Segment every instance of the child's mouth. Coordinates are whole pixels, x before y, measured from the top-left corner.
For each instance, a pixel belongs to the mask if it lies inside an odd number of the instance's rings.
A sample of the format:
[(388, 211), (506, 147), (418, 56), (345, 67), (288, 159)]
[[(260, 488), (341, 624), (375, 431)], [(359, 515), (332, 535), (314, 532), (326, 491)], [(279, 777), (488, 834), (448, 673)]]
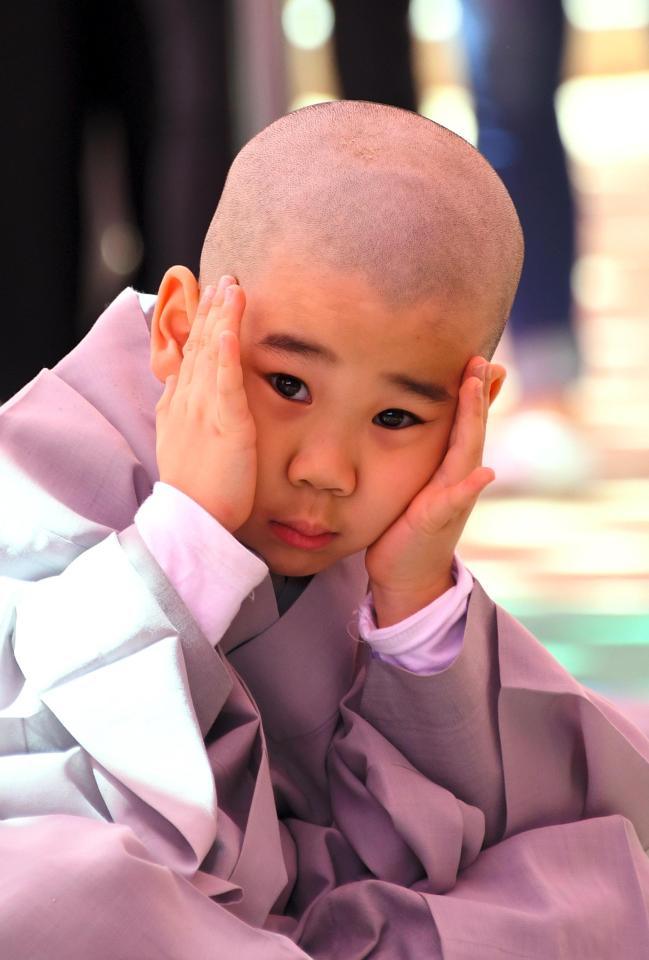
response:
[(303, 549), (315, 549), (323, 547), (330, 543), (337, 534), (332, 532), (326, 532), (315, 535), (308, 535), (300, 532), (292, 527), (271, 519), (270, 524), (271, 529), (276, 536), (284, 542), (296, 547)]

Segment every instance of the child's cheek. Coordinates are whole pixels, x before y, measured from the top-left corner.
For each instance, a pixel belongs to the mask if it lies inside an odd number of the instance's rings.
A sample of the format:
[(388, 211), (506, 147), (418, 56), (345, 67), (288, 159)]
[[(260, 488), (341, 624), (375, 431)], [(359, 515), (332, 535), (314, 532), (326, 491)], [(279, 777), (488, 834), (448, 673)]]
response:
[(380, 458), (375, 465), (374, 480), (370, 482), (381, 503), (376, 505), (377, 517), (381, 516), (380, 524), (384, 529), (406, 510), (413, 498), (430, 480), (442, 459), (445, 440), (443, 435), (437, 438), (429, 437), (426, 444), (418, 444), (416, 449), (410, 448), (399, 451), (399, 455)]

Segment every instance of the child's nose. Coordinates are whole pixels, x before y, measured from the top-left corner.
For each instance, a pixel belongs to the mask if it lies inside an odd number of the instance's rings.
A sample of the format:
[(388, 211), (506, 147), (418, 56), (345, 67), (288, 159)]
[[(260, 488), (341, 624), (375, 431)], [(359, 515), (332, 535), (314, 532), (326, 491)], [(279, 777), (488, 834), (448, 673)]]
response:
[(290, 463), (288, 474), (291, 484), (300, 485), (307, 483), (320, 490), (327, 490), (339, 496), (349, 496), (356, 488), (358, 466), (350, 444), (343, 444), (330, 439), (315, 437), (311, 442), (302, 445)]

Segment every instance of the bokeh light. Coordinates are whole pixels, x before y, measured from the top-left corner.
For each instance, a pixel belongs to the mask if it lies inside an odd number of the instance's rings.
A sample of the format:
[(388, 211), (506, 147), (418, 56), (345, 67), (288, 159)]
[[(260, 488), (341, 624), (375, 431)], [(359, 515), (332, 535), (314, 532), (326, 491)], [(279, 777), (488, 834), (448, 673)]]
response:
[(649, 100), (649, 70), (620, 75), (577, 77), (567, 80), (559, 87), (556, 97), (557, 118), (564, 146), (577, 159), (591, 164), (642, 155), (649, 156), (649, 124), (646, 119)]
[(471, 93), (465, 87), (458, 85), (445, 84), (424, 90), (419, 106), (419, 112), (426, 117), (444, 125), (458, 134), (475, 146), (477, 142), (478, 131)]
[(644, 0), (563, 0), (563, 5), (566, 16), (570, 22), (575, 28), (586, 31), (618, 30), (623, 29), (635, 29), (649, 26), (649, 4)]
[(623, 282), (619, 262), (610, 256), (598, 254), (586, 254), (576, 259), (573, 267), (571, 277), (571, 283), (573, 295), (577, 303), (588, 309), (599, 310), (612, 309), (621, 299)]
[(289, 111), (295, 110), (318, 103), (325, 102), (329, 102), (335, 99), (329, 92), (319, 91), (306, 91), (294, 97), (289, 104)]
[(120, 277), (126, 277), (134, 273), (140, 265), (143, 254), (143, 245), (141, 236), (134, 224), (124, 221), (118, 221), (110, 224), (103, 230), (100, 240), (100, 250), (102, 259), (108, 270)]
[(334, 27), (335, 17), (332, 5), (328, 0), (286, 0), (282, 12), (282, 27), (287, 40), (295, 47), (306, 50), (312, 50), (322, 46), (330, 39)]
[(411, 0), (409, 8), (409, 20), (411, 32), (415, 39), (421, 42), (444, 42), (452, 39), (459, 33), (462, 21), (462, 10), (459, 0)]

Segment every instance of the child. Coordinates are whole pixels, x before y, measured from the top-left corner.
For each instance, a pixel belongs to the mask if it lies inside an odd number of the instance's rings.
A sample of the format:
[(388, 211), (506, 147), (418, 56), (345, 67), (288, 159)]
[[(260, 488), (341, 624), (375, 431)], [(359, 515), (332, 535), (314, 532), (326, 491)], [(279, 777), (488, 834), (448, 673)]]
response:
[(0, 412), (1, 476), (0, 630), (2, 662), (0, 876), (0, 954), (22, 958), (327, 958), (484, 960), (649, 957), (649, 741), (605, 700), (573, 680), (523, 627), (490, 600), (453, 551), (469, 512), (493, 472), (480, 464), (488, 408), (503, 383), (505, 369), (490, 362), (515, 292), (522, 256), (520, 228), (510, 199), (490, 166), (462, 139), (416, 114), (367, 102), (338, 102), (298, 110), (264, 130), (238, 154), (205, 242), (199, 282), (182, 266), (167, 271), (156, 299), (125, 290), (72, 353), (24, 387)]

